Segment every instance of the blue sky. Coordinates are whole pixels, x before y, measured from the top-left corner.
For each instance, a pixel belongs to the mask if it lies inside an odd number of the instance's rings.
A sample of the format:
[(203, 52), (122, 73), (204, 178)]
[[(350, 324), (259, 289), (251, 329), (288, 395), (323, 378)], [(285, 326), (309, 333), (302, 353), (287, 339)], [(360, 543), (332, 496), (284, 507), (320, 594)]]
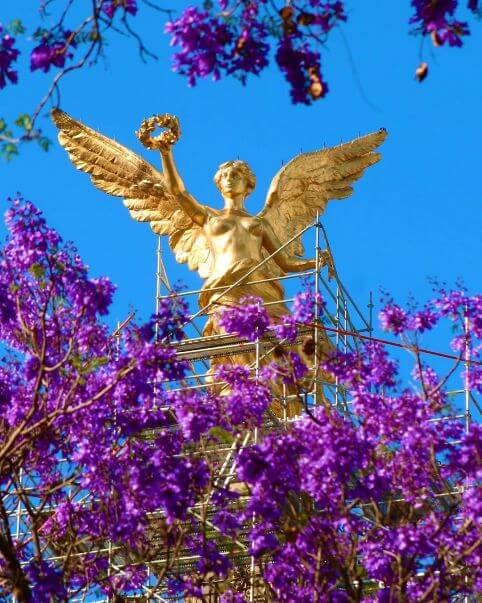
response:
[[(420, 40), (408, 34), (408, 22), (411, 12), (408, 0), (393, 2), (349, 1), (349, 21), (340, 32), (334, 30), (323, 58), (324, 72), (331, 90), (327, 98), (309, 107), (292, 105), (282, 76), (273, 68), (244, 86), (233, 80), (205, 81), (190, 90), (181, 76), (171, 73), (169, 39), (162, 33), (163, 17), (143, 5), (133, 22), (145, 35), (149, 47), (159, 55), (159, 61), (140, 62), (133, 41), (111, 37), (106, 63), (67, 77), (62, 84), (62, 109), (159, 164), (158, 154), (144, 151), (134, 134), (142, 119), (154, 113), (172, 112), (179, 116), (183, 133), (174, 153), (188, 189), (203, 203), (219, 207), (221, 199), (211, 179), (219, 163), (238, 157), (248, 161), (258, 176), (258, 185), (247, 206), (254, 212), (261, 208), (270, 180), (282, 163), (300, 152), (336, 144), (384, 126), (389, 133), (381, 162), (366, 173), (350, 199), (332, 202), (323, 216), (339, 272), (354, 298), (363, 306), (372, 290), (377, 298), (381, 286), (403, 302), (410, 294), (422, 300), (430, 295), (429, 275), (452, 283), (461, 276), (472, 291), (480, 287), (482, 249), (480, 181), (482, 79), (480, 75), (481, 23), (472, 23), (473, 32), (462, 49), (431, 49), (427, 42), (425, 57), (430, 65), (430, 75), (421, 86), (412, 77), (420, 59)], [(46, 155), (33, 145), (23, 148), (20, 157), (0, 166), (0, 194), (2, 200), (18, 191), (37, 204), (65, 239), (73, 240), (94, 275), (109, 275), (118, 288), (111, 318), (121, 320), (132, 306), (145, 317), (153, 310), (156, 238), (147, 225), (133, 223), (121, 202), (94, 189), (87, 176), (72, 168), (64, 150), (56, 145)], [(50, 79), (42, 74), (26, 74), (19, 85), (0, 91), (0, 115), (8, 120), (30, 110), (45, 91)], [(7, 22), (21, 13), (27, 26), (37, 25), (36, 2), (6, 0), (0, 10), (0, 21)], [(199, 286), (199, 278), (166, 254), (167, 270), (172, 280), (181, 279), (191, 288)], [(54, 139), (54, 128), (44, 119), (45, 133)], [(20, 71), (28, 65), (25, 51), (19, 60)]]

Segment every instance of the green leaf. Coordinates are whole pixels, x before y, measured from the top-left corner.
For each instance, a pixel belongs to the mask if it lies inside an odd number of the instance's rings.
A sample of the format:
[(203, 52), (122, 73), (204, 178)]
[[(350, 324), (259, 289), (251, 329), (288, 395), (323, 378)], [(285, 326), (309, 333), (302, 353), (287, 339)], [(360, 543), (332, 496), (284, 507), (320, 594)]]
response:
[(33, 274), (36, 279), (40, 279), (44, 274), (45, 270), (43, 266), (39, 263), (35, 263), (30, 267), (29, 271)]
[(6, 121), (2, 118), (0, 118), (0, 133), (3, 133), (5, 130), (7, 126), (7, 125)]
[(222, 442), (230, 444), (234, 441), (233, 435), (223, 428), (219, 426), (214, 426), (216, 427), (211, 428), (209, 432), (210, 435), (216, 438)]
[(42, 136), (37, 139), (38, 143), (42, 149), (43, 151), (47, 152), (49, 149), (52, 143), (52, 141), (48, 138), (44, 136)]
[(2, 156), (6, 161), (10, 161), (13, 157), (13, 156), (18, 155), (18, 150), (17, 146), (13, 143), (6, 143), (4, 144), (3, 144), (0, 150), (0, 156)]
[(20, 127), (24, 129), (29, 133), (32, 129), (33, 125), (30, 116), (27, 114), (22, 114), (15, 120), (15, 124)]
[(13, 34), (11, 35), (17, 35), (25, 33), (26, 29), (20, 19), (15, 19), (8, 25), (7, 29)]
[(98, 358), (94, 358), (80, 367), (80, 371), (82, 375), (88, 374), (94, 371), (98, 368), (107, 364), (109, 359), (106, 357), (100, 357)]
[(33, 39), (36, 40), (40, 40), (43, 38), (48, 36), (48, 30), (44, 28), (39, 28), (41, 27), (37, 28), (33, 34)]

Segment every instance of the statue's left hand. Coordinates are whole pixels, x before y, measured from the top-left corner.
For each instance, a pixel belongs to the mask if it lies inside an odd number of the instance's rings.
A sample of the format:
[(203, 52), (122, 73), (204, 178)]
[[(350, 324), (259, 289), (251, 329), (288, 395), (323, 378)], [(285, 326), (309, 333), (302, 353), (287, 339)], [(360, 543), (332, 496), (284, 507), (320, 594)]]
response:
[(328, 267), (328, 279), (330, 280), (335, 277), (335, 270), (334, 265), (333, 258), (329, 250), (325, 248), (325, 250), (320, 251), (319, 255), (320, 265)]

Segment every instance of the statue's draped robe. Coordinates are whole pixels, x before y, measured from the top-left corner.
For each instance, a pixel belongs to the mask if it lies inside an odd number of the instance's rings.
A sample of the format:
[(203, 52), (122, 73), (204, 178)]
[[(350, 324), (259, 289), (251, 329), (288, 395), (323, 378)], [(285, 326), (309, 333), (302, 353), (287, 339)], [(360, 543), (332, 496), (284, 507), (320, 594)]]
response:
[[(219, 312), (225, 308), (239, 307), (242, 303), (242, 299), (248, 296), (262, 299), (272, 324), (280, 323), (282, 319), (289, 311), (284, 301), (285, 297), (284, 289), (278, 280), (273, 280), (273, 274), (264, 266), (256, 268), (259, 263), (252, 260), (242, 260), (234, 265), (221, 277), (209, 279), (204, 283), (199, 299), (200, 308), (206, 308), (207, 321), (203, 331), (205, 337), (227, 334), (219, 322)], [(304, 341), (291, 345), (276, 345), (273, 341), (267, 342), (261, 341), (261, 366), (273, 361), (283, 361), (283, 355), (289, 350), (297, 352), (308, 367), (312, 368), (314, 361), (314, 345), (302, 345), (308, 340), (314, 341), (314, 332), (305, 336)], [(210, 360), (211, 367), (209, 373), (213, 373), (220, 364), (234, 364), (254, 367), (256, 362), (256, 352), (244, 352), (230, 355), (214, 357)], [(298, 392), (296, 387), (279, 382), (270, 384), (276, 398), (272, 408), (279, 417), (285, 415), (285, 405), (279, 398), (285, 395), (289, 396)], [(318, 360), (327, 354), (332, 346), (325, 334), (321, 329), (318, 333)], [(300, 401), (293, 398), (286, 405), (286, 414), (291, 417), (301, 411)], [(311, 370), (303, 383), (304, 387), (312, 388), (313, 371)], [(228, 288), (227, 294), (222, 290), (215, 290), (220, 287)], [(243, 279), (239, 285), (230, 289), (232, 285)], [(319, 387), (317, 391), (321, 392), (323, 388)], [(252, 282), (255, 284), (245, 285)]]

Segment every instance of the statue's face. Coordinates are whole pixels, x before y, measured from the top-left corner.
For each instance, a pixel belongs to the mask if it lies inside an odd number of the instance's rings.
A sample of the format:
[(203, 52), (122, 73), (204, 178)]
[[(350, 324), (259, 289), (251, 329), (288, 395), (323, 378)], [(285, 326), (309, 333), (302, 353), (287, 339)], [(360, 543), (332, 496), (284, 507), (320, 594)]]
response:
[(228, 195), (247, 195), (248, 185), (246, 178), (238, 168), (234, 167), (226, 167), (221, 172), (219, 178), (219, 187), (222, 193)]

